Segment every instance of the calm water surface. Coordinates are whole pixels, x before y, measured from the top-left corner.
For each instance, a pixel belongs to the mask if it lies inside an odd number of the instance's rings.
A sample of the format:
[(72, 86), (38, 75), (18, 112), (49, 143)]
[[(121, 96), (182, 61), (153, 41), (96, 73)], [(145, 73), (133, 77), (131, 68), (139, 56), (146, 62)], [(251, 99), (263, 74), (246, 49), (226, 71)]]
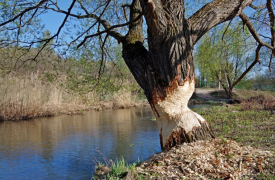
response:
[(103, 158), (99, 152), (101, 152), (106, 158), (114, 160), (122, 156), (130, 163), (135, 161), (145, 159), (157, 152), (160, 152), (159, 138), (156, 122), (150, 120), (153, 115), (150, 108), (137, 108), (133, 109), (96, 111), (89, 112), (84, 115), (66, 116), (61, 116), (49, 118), (42, 118), (28, 121), (10, 122), (4, 122), (0, 123), (0, 179), (5, 179), (10, 180), (14, 179), (18, 180), (23, 179), (90, 179), (94, 170), (95, 162), (93, 161), (98, 160), (104, 162)]
[[(144, 160), (156, 153), (161, 151), (159, 143), (159, 137), (156, 122), (150, 120), (153, 116), (152, 112), (150, 108), (136, 108), (134, 109), (106, 110), (107, 111), (91, 111), (81, 115), (67, 116), (67, 115), (48, 118), (43, 118), (25, 121), (13, 122), (0, 122), (0, 178), (5, 180), (46, 179), (90, 179), (94, 171), (95, 161), (99, 161), (104, 162), (104, 157), (115, 160), (122, 155), (129, 164), (139, 159)], [(208, 106), (195, 105), (190, 108), (199, 108)]]

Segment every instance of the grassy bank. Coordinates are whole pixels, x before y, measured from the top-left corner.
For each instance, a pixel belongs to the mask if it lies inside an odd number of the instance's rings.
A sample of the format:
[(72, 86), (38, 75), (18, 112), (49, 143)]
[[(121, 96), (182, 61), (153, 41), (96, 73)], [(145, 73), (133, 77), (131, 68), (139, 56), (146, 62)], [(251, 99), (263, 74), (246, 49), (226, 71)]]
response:
[(75, 114), (83, 112), (83, 110), (94, 109), (98, 110), (114, 108), (126, 108), (141, 104), (139, 103), (145, 98), (139, 95), (143, 94), (126, 65), (121, 57), (121, 50), (118, 48), (108, 50), (108, 57), (104, 57), (102, 62), (98, 56), (98, 53), (85, 48), (83, 49), (75, 50), (67, 56), (60, 55), (48, 47), (41, 51), (37, 48), (26, 49), (26, 48), (7, 47), (2, 49), (1, 53), (0, 74), (0, 120), (12, 120), (27, 119), (44, 116), (51, 116), (61, 114)]
[[(256, 147), (260, 147), (262, 149), (271, 151), (275, 156), (275, 115), (273, 111), (267, 110), (259, 110), (249, 109), (245, 108), (246, 104), (235, 106), (217, 106), (210, 109), (200, 109), (194, 110), (203, 116), (211, 125), (215, 132), (218, 137), (229, 139), (236, 141), (241, 145)], [(260, 172), (256, 175), (252, 177), (255, 179), (275, 179), (274, 168), (275, 170), (275, 158), (266, 160), (269, 164), (265, 168), (263, 173)], [(161, 176), (164, 174), (158, 174), (157, 172), (151, 173), (151, 172), (146, 175), (142, 174), (135, 173), (135, 170), (131, 170), (131, 173), (134, 173), (134, 177), (137, 179), (145, 179), (154, 178), (154, 180), (157, 176)], [(110, 179), (119, 179), (123, 177), (112, 174), (114, 170), (112, 166), (109, 176)], [(126, 170), (122, 174), (126, 175), (129, 168), (126, 166), (119, 168)], [(226, 158), (230, 158), (227, 154)], [(94, 177), (96, 179), (98, 178)]]
[(50, 116), (62, 114), (76, 114), (81, 113), (85, 110), (93, 109), (98, 110), (114, 108), (129, 108), (141, 104), (137, 97), (138, 94), (126, 88), (121, 88), (117, 91), (113, 92), (99, 92), (95, 90), (80, 94), (76, 92), (70, 91), (59, 85), (67, 79), (62, 77), (52, 82), (44, 79), (40, 73), (32, 73), (29, 75), (20, 76), (16, 75), (8, 75), (0, 78), (0, 120), (15, 120), (36, 118), (37, 117)]
[(195, 110), (200, 114), (209, 122), (217, 136), (228, 138), (236, 141), (244, 145), (248, 145), (256, 147), (260, 147), (269, 150), (275, 150), (275, 115), (273, 112), (266, 110), (247, 110), (243, 109), (243, 105), (238, 106), (217, 106), (210, 109)]

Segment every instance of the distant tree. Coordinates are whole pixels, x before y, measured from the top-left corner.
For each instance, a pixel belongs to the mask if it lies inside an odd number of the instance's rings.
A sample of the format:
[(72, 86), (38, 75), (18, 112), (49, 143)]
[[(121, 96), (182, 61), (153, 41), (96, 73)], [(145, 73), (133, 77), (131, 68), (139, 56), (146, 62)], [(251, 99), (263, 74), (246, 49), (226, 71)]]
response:
[[(43, 41), (42, 41), (37, 44), (37, 48), (39, 49), (43, 47), (45, 43), (45, 47), (44, 48), (48, 50), (52, 48), (51, 47), (54, 43), (52, 38), (48, 43), (47, 43)], [(42, 35), (41, 40), (48, 39), (52, 36), (49, 30), (44, 30)]]
[[(232, 89), (240, 82), (239, 77), (245, 78), (241, 75), (247, 70), (248, 66), (251, 62), (251, 58), (250, 57), (252, 53), (251, 49), (253, 49), (255, 43), (252, 39), (247, 29), (237, 24), (234, 26), (230, 26), (226, 24), (218, 29), (216, 28), (202, 38), (200, 43), (198, 43), (197, 50), (195, 53), (194, 58), (201, 75), (209, 81), (214, 80), (218, 81), (222, 86), (229, 98), (233, 98)], [(238, 79), (239, 81), (235, 83)]]

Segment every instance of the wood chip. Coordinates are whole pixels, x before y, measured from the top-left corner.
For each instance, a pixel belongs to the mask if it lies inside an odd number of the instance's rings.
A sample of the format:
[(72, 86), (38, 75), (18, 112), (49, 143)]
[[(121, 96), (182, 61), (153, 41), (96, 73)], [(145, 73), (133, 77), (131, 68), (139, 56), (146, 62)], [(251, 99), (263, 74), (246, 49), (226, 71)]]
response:
[[(274, 158), (274, 156), (271, 152), (262, 150), (258, 148), (253, 148), (249, 146), (240, 146), (234, 141), (217, 138), (209, 141), (199, 141), (189, 144), (185, 143), (169, 151), (162, 152), (141, 163), (140, 167), (145, 167), (136, 169), (136, 174), (144, 174), (147, 172), (151, 174), (157, 173), (162, 179), (179, 178), (179, 179), (183, 177), (189, 179), (218, 179), (216, 178), (235, 179), (257, 177), (259, 173), (263, 173), (267, 163), (266, 159), (270, 158)], [(155, 166), (147, 166), (143, 164), (148, 164), (152, 165), (156, 162), (160, 162), (161, 161), (165, 163), (156, 163)], [(156, 167), (163, 167), (160, 169)], [(162, 172), (158, 173), (157, 170)]]

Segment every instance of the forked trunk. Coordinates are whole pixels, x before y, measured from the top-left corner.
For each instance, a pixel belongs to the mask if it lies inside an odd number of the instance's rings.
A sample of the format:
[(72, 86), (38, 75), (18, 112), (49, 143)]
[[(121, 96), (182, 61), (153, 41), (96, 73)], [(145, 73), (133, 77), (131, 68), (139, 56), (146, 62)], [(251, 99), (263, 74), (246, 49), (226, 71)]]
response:
[[(195, 84), (195, 79), (192, 52), (195, 44), (208, 30), (222, 22), (232, 19), (239, 14), (246, 7), (251, 4), (252, 0), (230, 0), (226, 1), (214, 0), (206, 5), (198, 11), (187, 20), (184, 14), (184, 0), (133, 0), (130, 10), (130, 20), (135, 21), (129, 25), (129, 32), (124, 38), (118, 38), (123, 45), (123, 49), (122, 53), (125, 61), (138, 83), (143, 89), (146, 96), (157, 118), (157, 123), (159, 128), (160, 140), (162, 149), (167, 149), (184, 142), (190, 142), (203, 139), (214, 138), (215, 136), (207, 122), (199, 115), (191, 110), (187, 106), (188, 102), (194, 90)], [(148, 41), (149, 49), (147, 50), (143, 45), (144, 38), (142, 32), (143, 23), (141, 17), (138, 21), (134, 20), (142, 14), (145, 17), (148, 28)], [(112, 36), (117, 37), (115, 33)]]
[[(188, 102), (194, 91), (195, 83), (194, 69), (192, 53), (193, 49), (193, 45), (191, 35), (191, 29), (187, 21), (184, 17), (183, 1), (177, 0), (162, 4), (154, 4), (151, 0), (143, 5), (143, 11), (146, 12), (145, 16), (148, 26), (148, 37), (149, 51), (143, 45), (143, 36), (138, 33), (142, 27), (141, 23), (131, 27), (129, 32), (123, 42), (123, 58), (137, 81), (143, 89), (148, 100), (157, 118), (161, 147), (163, 149), (167, 149), (184, 142), (192, 142), (198, 140), (206, 139), (215, 137), (208, 123), (199, 115), (191, 110), (187, 106)], [(132, 5), (133, 11), (136, 7), (135, 13), (140, 6), (137, 0)], [(167, 12), (170, 12), (168, 16)]]

